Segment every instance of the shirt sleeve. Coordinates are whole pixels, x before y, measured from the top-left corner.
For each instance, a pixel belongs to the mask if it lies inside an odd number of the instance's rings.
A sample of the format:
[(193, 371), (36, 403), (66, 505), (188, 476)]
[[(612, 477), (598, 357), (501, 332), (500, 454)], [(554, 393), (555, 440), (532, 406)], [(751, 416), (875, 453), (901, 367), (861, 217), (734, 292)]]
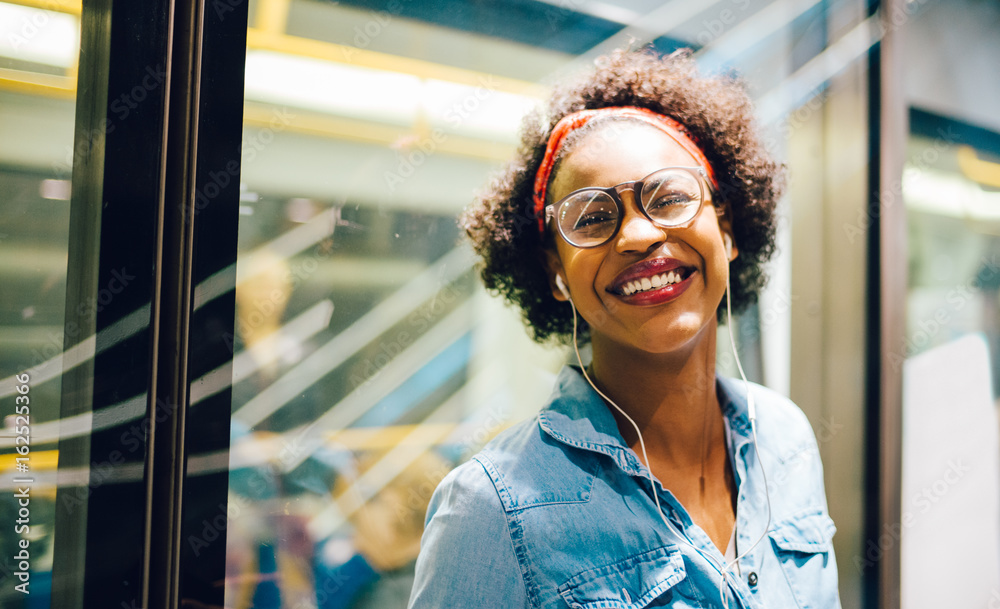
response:
[[(817, 435), (804, 412), (789, 399), (759, 385), (752, 385), (758, 408), (757, 449), (750, 445), (744, 455), (748, 481), (753, 481), (746, 491), (747, 498), (740, 499), (751, 514), (747, 529), (760, 530), (770, 521), (768, 537), (752, 555), (751, 561), (742, 565), (745, 582), (749, 570), (756, 571), (759, 584), (751, 590), (764, 607), (811, 607), (817, 609), (840, 609), (836, 556), (832, 541), (836, 528), (830, 517), (824, 483), (824, 474)], [(765, 495), (770, 505), (770, 511), (764, 506)], [(765, 487), (762, 470), (766, 477)]]
[(526, 608), (530, 606), (520, 566), (516, 557), (505, 512), (492, 482), (479, 462), (473, 459), (451, 472), (436, 489), (430, 502), (419, 556), (417, 560), (415, 580), (409, 603), (409, 609), (475, 608), (479, 609)]

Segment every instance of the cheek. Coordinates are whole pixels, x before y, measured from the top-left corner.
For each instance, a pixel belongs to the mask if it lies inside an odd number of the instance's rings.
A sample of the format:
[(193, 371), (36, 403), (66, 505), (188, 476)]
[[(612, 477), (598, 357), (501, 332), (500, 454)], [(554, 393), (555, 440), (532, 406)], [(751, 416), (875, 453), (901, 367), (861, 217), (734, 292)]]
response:
[(723, 237), (722, 231), (714, 214), (704, 214), (704, 216), (697, 226), (697, 237), (698, 242), (697, 246), (704, 260), (716, 266), (727, 261), (726, 249)]
[(563, 243), (560, 248), (560, 255), (568, 281), (572, 285), (576, 285), (582, 282), (587, 283), (591, 282), (595, 271), (595, 267), (590, 250), (578, 249)]

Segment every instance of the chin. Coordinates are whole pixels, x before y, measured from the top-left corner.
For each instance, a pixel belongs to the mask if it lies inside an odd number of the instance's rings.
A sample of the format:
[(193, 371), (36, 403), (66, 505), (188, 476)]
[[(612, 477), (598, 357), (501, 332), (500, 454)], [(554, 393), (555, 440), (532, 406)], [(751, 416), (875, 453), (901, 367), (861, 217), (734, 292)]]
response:
[(717, 327), (716, 317), (712, 316), (707, 318), (697, 313), (687, 313), (666, 321), (657, 317), (648, 321), (633, 333), (630, 340), (617, 342), (626, 342), (632, 347), (645, 352), (659, 355), (687, 351), (697, 346), (700, 342), (714, 334), (711, 330)]

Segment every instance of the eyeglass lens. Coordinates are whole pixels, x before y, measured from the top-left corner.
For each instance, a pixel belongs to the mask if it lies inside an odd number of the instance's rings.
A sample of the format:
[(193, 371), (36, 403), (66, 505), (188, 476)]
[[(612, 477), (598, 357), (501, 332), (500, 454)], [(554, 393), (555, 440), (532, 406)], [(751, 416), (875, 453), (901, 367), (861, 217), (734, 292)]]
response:
[[(557, 220), (560, 232), (571, 243), (580, 247), (590, 247), (602, 244), (613, 236), (619, 224), (620, 207), (608, 191), (594, 188), (582, 190), (572, 194), (562, 201), (557, 210)], [(643, 179), (640, 194), (640, 203), (651, 220), (660, 225), (669, 227), (686, 223), (696, 215), (701, 206), (702, 192), (701, 184), (695, 174), (687, 170), (674, 168), (657, 171)]]

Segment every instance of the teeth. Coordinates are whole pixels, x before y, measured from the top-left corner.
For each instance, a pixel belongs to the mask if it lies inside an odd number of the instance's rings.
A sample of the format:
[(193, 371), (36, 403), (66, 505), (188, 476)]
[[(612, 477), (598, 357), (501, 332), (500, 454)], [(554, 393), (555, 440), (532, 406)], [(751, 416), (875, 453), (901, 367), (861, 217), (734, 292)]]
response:
[(672, 271), (651, 277), (646, 277), (628, 282), (622, 288), (623, 294), (627, 296), (635, 293), (654, 289), (680, 282), (682, 279), (680, 272)]

